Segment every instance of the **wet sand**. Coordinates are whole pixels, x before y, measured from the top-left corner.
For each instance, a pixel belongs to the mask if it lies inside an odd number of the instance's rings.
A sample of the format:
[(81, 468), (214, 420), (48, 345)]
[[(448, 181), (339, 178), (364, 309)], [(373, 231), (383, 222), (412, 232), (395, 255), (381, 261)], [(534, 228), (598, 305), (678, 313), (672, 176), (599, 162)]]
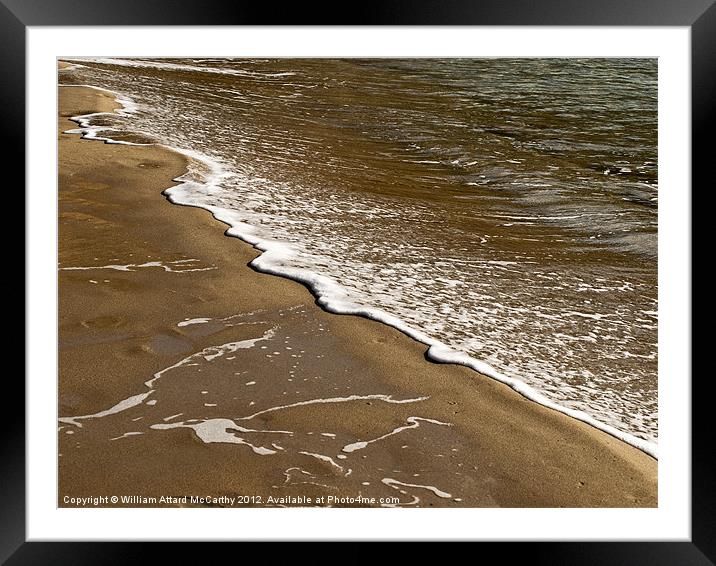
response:
[[(376, 498), (360, 505), (381, 506), (380, 498), (398, 497), (398, 505), (483, 507), (651, 507), (657, 504), (657, 461), (603, 432), (525, 399), (506, 386), (463, 367), (431, 363), (425, 359), (425, 346), (378, 322), (323, 312), (302, 284), (252, 271), (247, 265), (258, 253), (238, 239), (221, 236), (225, 227), (204, 210), (170, 204), (161, 194), (186, 168), (185, 157), (163, 148), (105, 144), (62, 132), (77, 126), (68, 117), (118, 107), (110, 95), (82, 87), (59, 88), (59, 498), (59, 506), (76, 506), (64, 498), (123, 495), (151, 498), (116, 503), (125, 506), (202, 505), (355, 505), (327, 500), (328, 496)], [(160, 501), (161, 496), (229, 498), (214, 502)], [(274, 500), (283, 497), (312, 498), (306, 500)]]

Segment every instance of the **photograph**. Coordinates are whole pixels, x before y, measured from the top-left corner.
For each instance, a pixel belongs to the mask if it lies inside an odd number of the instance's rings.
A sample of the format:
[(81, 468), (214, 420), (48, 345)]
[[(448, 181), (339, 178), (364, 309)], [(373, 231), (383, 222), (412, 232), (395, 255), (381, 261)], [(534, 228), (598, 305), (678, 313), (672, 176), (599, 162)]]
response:
[(653, 508), (658, 506), (658, 215), (659, 211), (658, 58), (417, 58), (73, 57), (57, 57), (58, 221), (58, 507), (528, 507)]
[(693, 228), (706, 210), (693, 198), (711, 178), (711, 117), (716, 89), (716, 0), (631, 0), (598, 6), (584, 0), (434, 2), (422, 0), (356, 4), (347, 16), (310, 5), (231, 4), (185, 0), (114, 4), (106, 0), (0, 0), (6, 186), (24, 188), (24, 381), (8, 379), (0, 471), (0, 564), (112, 565), (206, 560), (217, 543), (265, 543), (274, 561), (300, 559), (305, 543), (340, 542), (350, 562), (364, 562), (374, 542), (469, 542), (499, 553), (506, 562), (583, 565), (628, 564), (715, 566), (715, 495), (709, 373), (693, 370), (693, 266), (702, 265)]

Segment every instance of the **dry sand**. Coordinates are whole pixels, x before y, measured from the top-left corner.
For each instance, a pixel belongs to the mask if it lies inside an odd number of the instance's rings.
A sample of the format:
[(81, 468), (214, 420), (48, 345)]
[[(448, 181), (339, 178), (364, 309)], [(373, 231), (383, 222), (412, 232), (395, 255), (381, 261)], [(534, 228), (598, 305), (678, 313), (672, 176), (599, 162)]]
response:
[[(97, 416), (59, 423), (59, 506), (74, 506), (64, 498), (113, 495), (156, 497), (143, 504), (162, 507), (161, 496), (259, 496), (264, 506), (270, 497), (304, 496), (316, 503), (317, 497), (399, 497), (400, 503), (424, 506), (589, 507), (651, 507), (657, 505), (657, 463), (653, 458), (598, 430), (523, 398), (505, 385), (463, 367), (431, 363), (425, 359), (425, 346), (382, 324), (356, 317), (328, 314), (315, 305), (312, 295), (298, 283), (252, 271), (246, 264), (258, 253), (245, 243), (222, 235), (224, 227), (203, 210), (170, 204), (161, 194), (186, 168), (185, 157), (163, 148), (104, 144), (61, 132), (77, 126), (66, 117), (117, 107), (111, 95), (81, 87), (61, 87), (59, 97), (59, 417)], [(127, 398), (134, 398), (134, 406), (106, 411)], [(144, 384), (166, 368), (150, 388)]]

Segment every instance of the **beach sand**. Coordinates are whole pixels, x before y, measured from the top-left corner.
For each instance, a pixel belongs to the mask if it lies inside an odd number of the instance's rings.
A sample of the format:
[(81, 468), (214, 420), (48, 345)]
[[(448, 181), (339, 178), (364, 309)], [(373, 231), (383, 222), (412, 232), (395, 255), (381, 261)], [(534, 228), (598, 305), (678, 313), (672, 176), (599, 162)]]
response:
[[(266, 505), (271, 497), (312, 497), (310, 505), (330, 505), (324, 497), (399, 497), (401, 505), (487, 507), (652, 507), (657, 505), (657, 460), (586, 424), (529, 401), (505, 385), (460, 366), (433, 363), (425, 359), (426, 347), (385, 325), (357, 317), (322, 312), (307, 289), (295, 282), (255, 272), (247, 265), (258, 253), (242, 241), (221, 235), (226, 227), (202, 209), (171, 205), (161, 193), (186, 169), (185, 157), (161, 147), (104, 144), (61, 132), (76, 127), (67, 117), (118, 107), (110, 94), (82, 87), (59, 88), (59, 417), (59, 506), (76, 506), (65, 498), (131, 494), (156, 500), (118, 502), (117, 506), (232, 505), (226, 502), (159, 501), (160, 496), (255, 497), (235, 506)], [(149, 388), (145, 383), (164, 370)]]

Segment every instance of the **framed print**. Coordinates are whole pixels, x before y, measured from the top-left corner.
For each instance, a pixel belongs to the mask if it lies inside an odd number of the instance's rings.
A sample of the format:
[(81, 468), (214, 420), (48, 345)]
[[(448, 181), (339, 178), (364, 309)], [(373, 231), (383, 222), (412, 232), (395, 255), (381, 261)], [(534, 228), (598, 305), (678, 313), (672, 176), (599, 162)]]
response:
[(2, 0), (4, 121), (10, 140), (23, 131), (24, 142), (7, 147), (8, 173), (26, 186), (26, 404), (10, 401), (4, 442), (2, 559), (11, 564), (48, 560), (77, 563), (133, 556), (140, 541), (489, 541), (542, 562), (627, 562), (707, 564), (713, 559), (713, 446), (705, 419), (710, 385), (691, 377), (691, 187), (705, 178), (707, 121), (713, 94), (715, 8), (708, 2), (628, 2), (594, 11), (586, 1), (526, 8), (516, 3), (384, 3), (357, 7), (352, 21), (327, 21), (328, 14), (170, 2), (116, 11), (108, 4)]

